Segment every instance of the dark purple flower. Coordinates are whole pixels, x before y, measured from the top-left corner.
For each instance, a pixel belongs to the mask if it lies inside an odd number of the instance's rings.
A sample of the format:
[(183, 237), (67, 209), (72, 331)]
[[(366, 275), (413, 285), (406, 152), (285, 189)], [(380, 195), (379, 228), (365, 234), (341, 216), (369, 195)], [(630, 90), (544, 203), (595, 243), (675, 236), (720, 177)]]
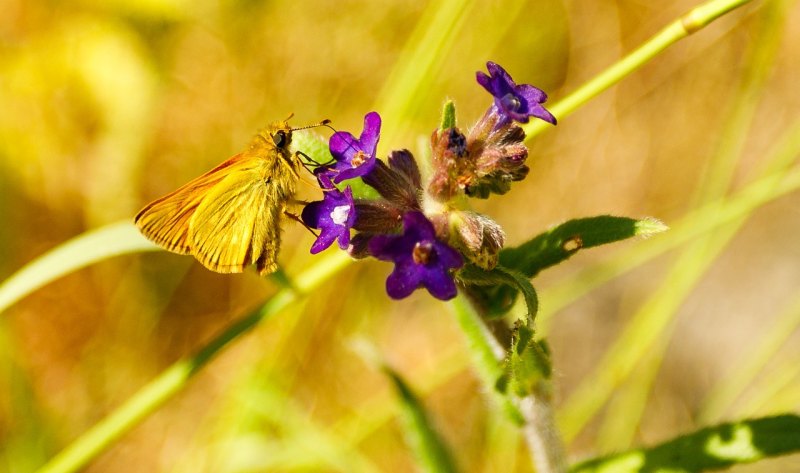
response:
[(341, 249), (347, 249), (350, 242), (350, 230), (354, 224), (356, 215), (354, 201), (351, 188), (348, 186), (343, 192), (335, 189), (326, 191), (323, 200), (312, 202), (304, 207), (301, 217), (304, 223), (310, 227), (320, 229), (320, 234), (312, 246), (310, 252), (314, 254), (318, 253), (329, 247), (332, 243), (338, 239), (338, 243)]
[(508, 73), (498, 64), (488, 61), (487, 66), (489, 75), (479, 71), (476, 76), (478, 83), (494, 96), (494, 110), (500, 117), (499, 122), (495, 125), (495, 129), (512, 121), (526, 124), (531, 116), (539, 118), (555, 125), (557, 119), (541, 105), (547, 98), (545, 92), (531, 85), (525, 84), (517, 85)]
[(423, 286), (435, 297), (442, 300), (447, 300), (455, 297), (457, 292), (456, 285), (450, 270), (461, 267), (463, 263), (462, 257), (457, 251), (437, 239), (433, 225), (421, 212), (413, 211), (405, 214), (403, 218), (403, 233), (399, 235), (376, 235), (369, 240), (369, 252), (380, 260), (393, 261), (395, 265), (394, 270), (386, 280), (387, 295), (395, 299), (405, 298), (418, 288)]
[(377, 144), (380, 136), (381, 118), (377, 112), (370, 112), (364, 118), (364, 128), (358, 140), (350, 132), (337, 132), (330, 137), (329, 144), (329, 149), (336, 163), (325, 171), (332, 179), (334, 183), (339, 183), (345, 180), (363, 176), (370, 172), (375, 167)]

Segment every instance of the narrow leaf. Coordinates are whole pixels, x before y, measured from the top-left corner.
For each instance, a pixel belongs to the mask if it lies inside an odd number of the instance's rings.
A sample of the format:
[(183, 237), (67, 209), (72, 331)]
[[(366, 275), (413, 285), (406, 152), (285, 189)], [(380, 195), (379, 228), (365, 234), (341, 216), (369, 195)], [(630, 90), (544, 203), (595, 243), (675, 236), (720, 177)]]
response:
[[(650, 218), (639, 220), (624, 217), (606, 216), (593, 217), (571, 220), (537, 236), (517, 247), (504, 249), (500, 252), (499, 265), (526, 278), (532, 278), (544, 269), (564, 261), (582, 249), (593, 247), (626, 239), (634, 236), (647, 237), (665, 231), (668, 227), (656, 219)], [(512, 307), (516, 299), (518, 287), (509, 284), (473, 289), (470, 294), (489, 316), (502, 316)]]
[(598, 216), (571, 220), (537, 236), (520, 246), (501, 250), (499, 263), (508, 268), (516, 270), (531, 278), (535, 276), (542, 270), (566, 260), (580, 250), (614, 242), (637, 236), (646, 237), (663, 231), (668, 228), (656, 219), (648, 218), (640, 220), (625, 217), (607, 216)]
[(442, 120), (440, 129), (445, 130), (456, 127), (456, 123), (455, 106), (453, 100), (447, 100), (444, 105), (442, 115)]
[(512, 345), (505, 363), (506, 376), (498, 382), (497, 388), (503, 392), (510, 392), (521, 398), (528, 396), (535, 392), (547, 391), (552, 371), (549, 349), (545, 341), (534, 341), (534, 331), (531, 327), (519, 324), (515, 329)]
[(800, 417), (796, 415), (782, 415), (778, 416), (728, 423), (706, 428), (690, 434), (679, 437), (654, 447), (629, 451), (583, 462), (570, 468), (571, 473), (613, 472), (668, 471), (672, 473), (689, 473), (727, 468), (737, 464), (754, 462), (765, 458), (788, 454), (800, 451)]
[(410, 446), (419, 460), (422, 471), (435, 473), (444, 472), (454, 472), (458, 471), (446, 445), (434, 428), (425, 410), (420, 401), (403, 379), (393, 370), (389, 367), (384, 365), (383, 369), (392, 382), (398, 395), (404, 427), (407, 439)]
[[(469, 292), (476, 302), (488, 308), (496, 306), (495, 301), (497, 294), (510, 292), (510, 299), (512, 303), (517, 291), (523, 292), (528, 312), (528, 322), (532, 323), (538, 311), (538, 297), (535, 290), (527, 277), (521, 272), (498, 265), (491, 270), (487, 271), (470, 264), (464, 267), (459, 273), (459, 278), (469, 286), (487, 286)], [(487, 310), (486, 315), (490, 317), (501, 315), (505, 312)], [(504, 292), (503, 288), (507, 288)]]
[(84, 233), (56, 247), (27, 264), (0, 284), (0, 312), (39, 288), (58, 278), (101, 260), (128, 253), (159, 250), (157, 246), (145, 239), (136, 228), (132, 221), (113, 224)]

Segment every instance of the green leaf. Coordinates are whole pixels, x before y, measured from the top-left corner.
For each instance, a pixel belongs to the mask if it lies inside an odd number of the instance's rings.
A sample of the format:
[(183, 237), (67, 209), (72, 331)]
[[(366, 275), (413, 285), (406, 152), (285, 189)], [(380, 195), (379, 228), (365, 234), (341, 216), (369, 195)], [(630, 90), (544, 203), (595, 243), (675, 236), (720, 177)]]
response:
[(359, 177), (357, 178), (349, 179), (344, 181), (337, 186), (340, 190), (344, 190), (348, 186), (350, 186), (353, 194), (354, 199), (375, 200), (381, 199), (381, 197), (377, 190), (363, 182), (363, 180)]
[(544, 340), (538, 341), (534, 340), (534, 330), (528, 326), (518, 324), (515, 329), (512, 345), (505, 366), (505, 376), (498, 381), (497, 389), (505, 393), (510, 391), (518, 397), (525, 397), (535, 392), (540, 393), (544, 390), (548, 390), (549, 382), (552, 372), (549, 348)]
[(454, 472), (458, 471), (446, 445), (434, 428), (425, 410), (420, 401), (403, 379), (393, 370), (384, 364), (383, 369), (390, 379), (396, 390), (400, 404), (402, 417), (407, 439), (412, 449), (421, 463), (421, 470), (427, 472)]
[(767, 458), (800, 451), (800, 417), (796, 415), (781, 415), (778, 416), (728, 423), (702, 429), (696, 432), (679, 437), (654, 447), (616, 454), (583, 462), (572, 467), (569, 473), (616, 472), (665, 471), (672, 473), (686, 473), (727, 468), (737, 464), (748, 463)]
[[(527, 278), (532, 278), (544, 269), (562, 262), (581, 250), (630, 238), (635, 236), (646, 237), (665, 231), (668, 227), (656, 219), (650, 218), (640, 220), (624, 217), (604, 216), (586, 218), (571, 220), (537, 236), (517, 247), (504, 249), (500, 252), (499, 264), (510, 270), (523, 275)], [(512, 307), (517, 295), (517, 288), (512, 285), (486, 287), (471, 292), (471, 296), (482, 305), (487, 314), (491, 316), (502, 316)]]
[(571, 220), (537, 236), (520, 246), (502, 250), (500, 254), (500, 264), (520, 272), (530, 278), (534, 277), (542, 270), (566, 260), (580, 250), (614, 242), (637, 236), (649, 236), (667, 230), (667, 226), (655, 219), (648, 218), (640, 220), (625, 217), (605, 216), (598, 216)]
[[(484, 270), (473, 264), (467, 264), (458, 274), (458, 278), (467, 285), (470, 295), (474, 301), (485, 308), (490, 309), (496, 305), (493, 294), (502, 288), (506, 288), (513, 293), (512, 302), (518, 291), (522, 292), (527, 306), (529, 323), (533, 322), (538, 311), (538, 297), (528, 277), (517, 271), (498, 265), (491, 270)], [(487, 310), (485, 314), (490, 317), (501, 315), (505, 312), (499, 312)], [(484, 298), (488, 294), (492, 294), (490, 298)]]
[(329, 150), (328, 141), (316, 133), (308, 130), (300, 130), (293, 133), (293, 149), (301, 152), (311, 160), (313, 164), (325, 164), (333, 161), (333, 158)]
[(444, 105), (442, 115), (442, 120), (440, 129), (443, 130), (451, 129), (456, 127), (456, 121), (455, 106), (453, 100), (447, 100)]

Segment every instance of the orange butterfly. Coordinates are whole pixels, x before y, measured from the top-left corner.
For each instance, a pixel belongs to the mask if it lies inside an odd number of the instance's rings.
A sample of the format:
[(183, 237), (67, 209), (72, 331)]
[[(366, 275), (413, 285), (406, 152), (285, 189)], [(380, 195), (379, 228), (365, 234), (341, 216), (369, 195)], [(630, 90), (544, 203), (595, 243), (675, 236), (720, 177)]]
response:
[[(221, 273), (240, 273), (249, 265), (254, 263), (261, 276), (277, 270), (277, 255), (280, 244), (280, 224), (288, 203), (293, 197), (303, 164), (298, 154), (291, 153), (292, 132), (298, 130), (290, 128), (286, 120), (272, 124), (257, 134), (247, 149), (179, 188), (147, 205), (135, 216), (135, 223), (146, 237), (167, 250), (181, 254), (191, 254), (208, 269)], [(326, 120), (315, 126), (327, 124)]]

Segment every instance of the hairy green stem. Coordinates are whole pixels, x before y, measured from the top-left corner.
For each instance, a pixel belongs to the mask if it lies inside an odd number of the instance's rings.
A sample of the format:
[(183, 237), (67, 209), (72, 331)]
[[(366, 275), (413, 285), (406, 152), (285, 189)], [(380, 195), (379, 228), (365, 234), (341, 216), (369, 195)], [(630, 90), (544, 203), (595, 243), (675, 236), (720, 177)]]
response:
[(567, 466), (564, 446), (556, 426), (549, 386), (550, 380), (543, 381), (527, 396), (520, 398), (511, 394), (505, 395), (499, 392), (496, 387), (497, 382), (503, 374), (503, 362), (507, 351), (493, 335), (474, 306), (462, 294), (450, 303), (458, 322), (466, 336), (473, 363), (487, 393), (521, 428), (537, 472), (542, 473), (565, 473)]

